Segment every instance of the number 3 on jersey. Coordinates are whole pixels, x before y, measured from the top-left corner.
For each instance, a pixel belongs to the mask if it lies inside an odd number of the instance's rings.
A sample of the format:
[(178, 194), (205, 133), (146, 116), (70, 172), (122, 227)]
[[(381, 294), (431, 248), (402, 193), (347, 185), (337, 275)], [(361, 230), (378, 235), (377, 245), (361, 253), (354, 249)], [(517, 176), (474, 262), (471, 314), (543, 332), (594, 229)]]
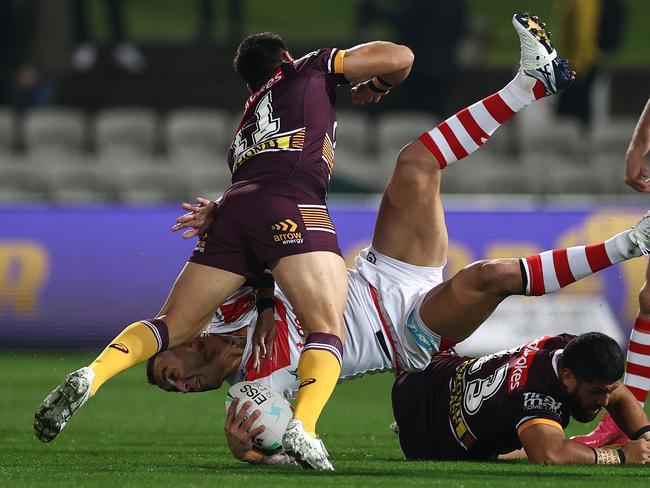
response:
[(234, 143), (235, 148), (234, 153), (235, 160), (238, 160), (240, 156), (253, 146), (279, 132), (280, 128), (280, 118), (273, 118), (272, 95), (270, 90), (258, 102), (254, 112), (255, 122), (244, 125), (236, 135)]
[(479, 410), (483, 402), (493, 396), (499, 389), (504, 382), (507, 374), (508, 364), (504, 364), (487, 378), (479, 378), (468, 382), (465, 388), (464, 401), (464, 406), (468, 414), (473, 415)]

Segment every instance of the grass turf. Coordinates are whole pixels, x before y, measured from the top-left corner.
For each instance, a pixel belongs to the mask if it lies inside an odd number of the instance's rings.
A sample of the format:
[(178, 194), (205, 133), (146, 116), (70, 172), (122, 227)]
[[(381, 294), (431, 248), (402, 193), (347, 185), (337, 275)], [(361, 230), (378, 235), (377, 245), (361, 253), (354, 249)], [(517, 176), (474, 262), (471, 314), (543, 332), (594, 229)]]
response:
[[(333, 473), (302, 472), (294, 466), (269, 468), (245, 465), (232, 459), (224, 441), (223, 430), (225, 391), (188, 395), (166, 393), (146, 384), (142, 365), (112, 380), (72, 421), (60, 438), (48, 445), (39, 443), (32, 435), (33, 412), (44, 397), (67, 373), (87, 363), (94, 354), (74, 352), (62, 353), (0, 351), (2, 394), (0, 398), (0, 487), (48, 486), (121, 486), (204, 486), (219, 487), (284, 486), (303, 483), (312, 486), (443, 486), (447, 487), (526, 486), (647, 486), (648, 467), (639, 466), (533, 466), (519, 462), (472, 463), (403, 461), (395, 436), (387, 429), (391, 419), (389, 393), (392, 380), (391, 375), (377, 375), (339, 385), (319, 425), (337, 470)], [(588, 426), (572, 426), (572, 432), (586, 432)]]

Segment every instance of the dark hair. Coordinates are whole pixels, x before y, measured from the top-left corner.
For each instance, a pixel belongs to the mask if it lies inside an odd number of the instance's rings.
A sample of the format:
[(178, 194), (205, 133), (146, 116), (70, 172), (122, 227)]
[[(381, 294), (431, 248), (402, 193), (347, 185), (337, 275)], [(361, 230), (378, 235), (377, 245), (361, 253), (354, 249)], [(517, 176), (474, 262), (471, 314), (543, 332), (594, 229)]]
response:
[(158, 386), (155, 380), (154, 375), (154, 364), (156, 357), (157, 359), (158, 354), (155, 355), (148, 359), (146, 366), (146, 374), (148, 383), (152, 385)]
[(612, 382), (619, 380), (624, 373), (625, 359), (623, 352), (615, 340), (604, 334), (596, 332), (590, 332), (576, 337), (567, 344), (559, 359), (558, 364), (559, 368), (568, 368), (581, 380), (591, 382), (597, 379)]
[(246, 84), (248, 84), (253, 91), (257, 91), (271, 75), (282, 62), (282, 53), (288, 50), (282, 38), (276, 34), (268, 32), (264, 32), (250, 35), (243, 40), (237, 49), (234, 59), (234, 67), (236, 71)]

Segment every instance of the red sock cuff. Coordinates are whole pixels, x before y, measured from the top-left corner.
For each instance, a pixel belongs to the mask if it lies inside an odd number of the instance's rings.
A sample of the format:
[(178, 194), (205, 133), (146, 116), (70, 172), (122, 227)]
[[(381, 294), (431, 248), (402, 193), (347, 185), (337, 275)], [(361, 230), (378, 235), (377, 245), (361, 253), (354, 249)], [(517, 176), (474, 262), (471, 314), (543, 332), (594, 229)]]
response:
[(641, 332), (648, 333), (650, 333), (650, 321), (637, 317), (634, 324), (634, 330)]
[(433, 139), (429, 133), (425, 132), (418, 138), (433, 155), (439, 163), (440, 169), (443, 169), (448, 165), (442, 153)]

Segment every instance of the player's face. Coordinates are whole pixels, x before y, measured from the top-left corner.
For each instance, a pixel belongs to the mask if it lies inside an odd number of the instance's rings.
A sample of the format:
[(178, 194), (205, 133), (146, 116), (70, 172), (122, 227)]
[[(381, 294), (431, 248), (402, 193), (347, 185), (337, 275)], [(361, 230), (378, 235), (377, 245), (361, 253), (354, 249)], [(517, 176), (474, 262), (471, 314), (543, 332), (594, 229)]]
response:
[(199, 337), (189, 343), (161, 353), (154, 362), (154, 378), (157, 385), (167, 391), (176, 391), (185, 393), (206, 391), (219, 388), (223, 382), (223, 369), (218, 363), (220, 358), (210, 346), (208, 338)]
[(570, 390), (572, 401), (572, 414), (575, 419), (581, 422), (588, 422), (592, 420), (596, 417), (600, 410), (608, 405), (611, 395), (620, 385), (620, 381), (610, 382), (597, 379), (591, 382), (586, 381), (576, 378), (574, 387), (572, 393)]

